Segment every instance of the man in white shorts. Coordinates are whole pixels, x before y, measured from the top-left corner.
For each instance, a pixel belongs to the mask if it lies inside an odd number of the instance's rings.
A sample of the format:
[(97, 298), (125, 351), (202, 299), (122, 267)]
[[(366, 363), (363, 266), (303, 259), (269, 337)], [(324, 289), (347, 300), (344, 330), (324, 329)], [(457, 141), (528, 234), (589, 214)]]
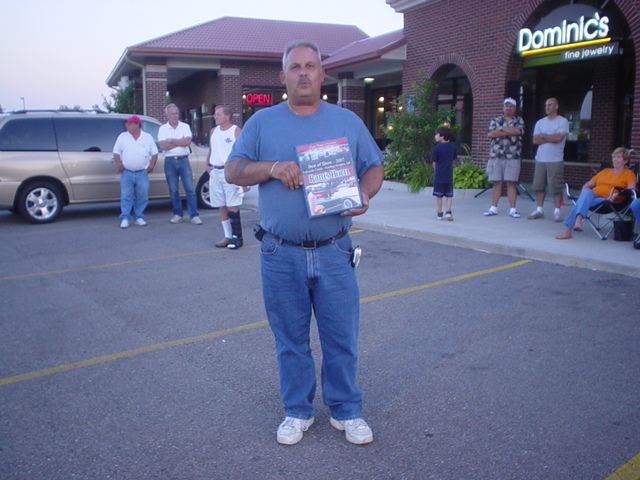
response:
[(227, 106), (218, 106), (215, 110), (214, 117), (216, 125), (210, 132), (210, 148), (207, 158), (207, 170), (210, 176), (209, 184), (210, 200), (211, 205), (219, 208), (221, 220), (225, 237), (215, 245), (219, 248), (239, 249), (243, 244), (242, 229), (239, 208), (243, 200), (243, 191), (241, 187), (226, 182), (224, 175), (224, 166), (233, 145), (240, 134), (241, 128), (231, 123), (232, 112)]
[(489, 180), (492, 184), (492, 203), (490, 208), (484, 212), (484, 216), (493, 216), (498, 214), (497, 204), (502, 194), (502, 183), (507, 182), (507, 193), (510, 206), (510, 217), (519, 218), (520, 214), (516, 211), (517, 189), (517, 183), (519, 179), (522, 145), (522, 136), (524, 132), (524, 122), (522, 118), (516, 115), (517, 109), (517, 101), (512, 98), (506, 98), (503, 102), (503, 115), (495, 118), (491, 121), (487, 135), (491, 140), (489, 159), (486, 168)]

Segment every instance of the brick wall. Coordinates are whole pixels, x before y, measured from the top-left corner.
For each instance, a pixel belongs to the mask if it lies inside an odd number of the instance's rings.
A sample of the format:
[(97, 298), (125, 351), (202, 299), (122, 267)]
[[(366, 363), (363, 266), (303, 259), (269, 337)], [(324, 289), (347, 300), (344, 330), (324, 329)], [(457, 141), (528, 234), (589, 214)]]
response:
[[(146, 72), (146, 115), (156, 118), (161, 122), (165, 122), (164, 109), (166, 106), (167, 76), (167, 72)], [(149, 66), (166, 66), (166, 60), (159, 58), (149, 58), (145, 64)]]

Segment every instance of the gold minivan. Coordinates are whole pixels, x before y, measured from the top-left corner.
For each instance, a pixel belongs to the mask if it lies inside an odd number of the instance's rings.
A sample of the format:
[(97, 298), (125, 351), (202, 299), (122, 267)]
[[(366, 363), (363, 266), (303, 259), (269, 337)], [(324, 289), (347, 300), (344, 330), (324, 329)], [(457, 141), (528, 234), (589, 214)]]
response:
[[(120, 201), (120, 178), (113, 156), (112, 149), (119, 134), (125, 131), (124, 120), (129, 114), (104, 113), (92, 111), (22, 111), (0, 115), (0, 208), (14, 211), (33, 223), (50, 223), (60, 215), (64, 206), (71, 204)], [(190, 158), (198, 200), (198, 208), (209, 208), (208, 175), (206, 171), (206, 148), (194, 146)], [(160, 153), (154, 172), (149, 175), (150, 184), (149, 199), (169, 199), (169, 194), (164, 173), (163, 157)], [(143, 130), (149, 133), (156, 139), (160, 124), (155, 118), (140, 116)]]

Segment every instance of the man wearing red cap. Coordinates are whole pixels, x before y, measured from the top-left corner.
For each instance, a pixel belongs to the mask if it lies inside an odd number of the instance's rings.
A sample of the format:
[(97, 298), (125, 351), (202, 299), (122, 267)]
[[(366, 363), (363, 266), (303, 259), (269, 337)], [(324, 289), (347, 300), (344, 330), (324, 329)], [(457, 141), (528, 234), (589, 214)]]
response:
[(149, 181), (148, 174), (152, 172), (157, 160), (158, 152), (155, 141), (151, 135), (141, 130), (141, 119), (134, 114), (125, 120), (126, 131), (119, 135), (113, 149), (114, 158), (118, 169), (121, 175), (120, 179), (121, 191), (121, 229), (129, 226), (131, 211), (133, 207), (135, 224), (141, 226), (145, 226), (144, 211), (148, 202)]

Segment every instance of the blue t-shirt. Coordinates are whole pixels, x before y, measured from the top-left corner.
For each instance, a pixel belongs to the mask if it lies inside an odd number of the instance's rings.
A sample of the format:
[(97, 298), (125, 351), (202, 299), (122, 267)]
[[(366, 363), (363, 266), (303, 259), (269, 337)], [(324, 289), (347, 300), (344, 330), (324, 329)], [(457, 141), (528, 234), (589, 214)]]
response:
[(440, 142), (433, 147), (431, 158), (431, 162), (436, 162), (433, 183), (453, 183), (453, 162), (457, 157), (456, 146), (449, 142)]
[[(350, 151), (355, 163), (357, 176), (360, 178), (368, 168), (381, 164), (382, 155), (371, 135), (359, 117), (351, 111), (323, 102), (314, 114), (306, 116), (295, 115), (288, 107), (285, 101), (275, 106), (256, 112), (246, 123), (227, 160), (231, 161), (240, 158), (256, 161), (298, 161), (296, 147), (324, 141), (347, 137)], [(322, 240), (331, 237), (352, 225), (351, 217), (332, 214), (310, 219), (308, 214), (303, 187), (292, 190), (286, 189), (280, 180), (272, 179), (259, 184), (259, 208), (262, 226), (265, 230), (289, 241), (298, 242), (305, 240)]]

